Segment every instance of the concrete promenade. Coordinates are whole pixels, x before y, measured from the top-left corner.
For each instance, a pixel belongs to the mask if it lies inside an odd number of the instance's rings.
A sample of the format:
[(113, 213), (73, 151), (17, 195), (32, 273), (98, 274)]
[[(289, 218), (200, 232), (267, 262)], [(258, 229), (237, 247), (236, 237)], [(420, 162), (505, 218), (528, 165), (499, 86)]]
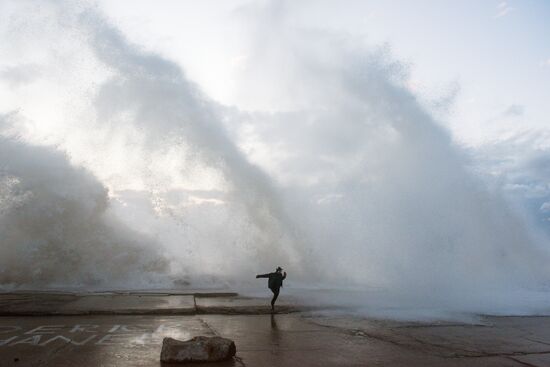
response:
[(474, 324), (438, 322), (434, 323), (401, 322), (350, 316), (319, 310), (305, 309), (281, 296), (281, 307), (275, 315), (268, 314), (268, 298), (247, 298), (228, 293), (193, 292), (189, 293), (107, 293), (103, 294), (33, 293), (0, 294), (0, 366), (160, 366), (159, 357), (162, 338), (168, 336), (185, 339), (198, 335), (218, 335), (233, 339), (237, 346), (237, 357), (234, 361), (212, 364), (216, 366), (501, 366), (550, 366), (550, 317), (482, 317)]

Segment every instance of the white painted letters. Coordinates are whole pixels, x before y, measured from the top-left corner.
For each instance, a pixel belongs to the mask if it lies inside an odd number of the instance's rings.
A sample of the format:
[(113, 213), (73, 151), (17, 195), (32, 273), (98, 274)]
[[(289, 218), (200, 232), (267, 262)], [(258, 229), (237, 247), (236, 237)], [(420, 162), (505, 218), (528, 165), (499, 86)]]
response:
[[(81, 332), (97, 332), (98, 325), (82, 324), (76, 324), (70, 331), (70, 333)], [(93, 329), (95, 330), (90, 330)]]
[(19, 336), (14, 336), (12, 337), (7, 339), (1, 340), (0, 341), (0, 346), (6, 345), (17, 338)]
[(62, 331), (58, 329), (63, 329), (65, 325), (46, 325), (42, 326), (39, 326), (25, 333), (26, 334), (53, 334), (60, 331)]
[(23, 344), (38, 345), (39, 341), (40, 343), (41, 335), (37, 335), (30, 337), (16, 342), (9, 345), (12, 346), (20, 344)]

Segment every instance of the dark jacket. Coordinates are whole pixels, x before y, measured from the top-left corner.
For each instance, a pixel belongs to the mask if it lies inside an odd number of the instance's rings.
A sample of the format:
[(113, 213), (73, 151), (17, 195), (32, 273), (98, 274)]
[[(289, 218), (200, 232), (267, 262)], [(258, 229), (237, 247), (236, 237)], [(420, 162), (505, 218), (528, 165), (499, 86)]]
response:
[(256, 278), (269, 278), (268, 281), (268, 287), (271, 289), (278, 289), (283, 286), (283, 281), (286, 277), (286, 274), (279, 273), (277, 272), (272, 272), (274, 273), (263, 274), (261, 275), (257, 275)]

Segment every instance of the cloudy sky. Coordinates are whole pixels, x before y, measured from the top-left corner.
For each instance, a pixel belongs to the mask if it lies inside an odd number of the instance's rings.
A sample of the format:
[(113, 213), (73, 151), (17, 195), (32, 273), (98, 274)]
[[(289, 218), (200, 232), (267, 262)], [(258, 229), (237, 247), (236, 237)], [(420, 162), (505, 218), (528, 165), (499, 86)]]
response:
[[(446, 118), (462, 143), (477, 145), (493, 140), (496, 132), (503, 133), (497, 125), (506, 124), (506, 130), (529, 127), (542, 128), (548, 125), (550, 90), (550, 48), (548, 17), (550, 13), (550, 5), (545, 1), (418, 1), (305, 1), (281, 2), (279, 6), (284, 8), (286, 21), (305, 27), (334, 30), (363, 38), (371, 44), (387, 43), (396, 57), (410, 65), (410, 88), (441, 103), (452, 99), (452, 114)], [(263, 2), (233, 1), (175, 1), (165, 0), (159, 1), (100, 1), (100, 6), (132, 39), (181, 62), (194, 80), (223, 103), (255, 108), (258, 101), (244, 100), (234, 93), (234, 73), (246, 67), (248, 40), (242, 36), (248, 22), (254, 21), (243, 15), (247, 5)], [(512, 126), (500, 121), (515, 118)]]

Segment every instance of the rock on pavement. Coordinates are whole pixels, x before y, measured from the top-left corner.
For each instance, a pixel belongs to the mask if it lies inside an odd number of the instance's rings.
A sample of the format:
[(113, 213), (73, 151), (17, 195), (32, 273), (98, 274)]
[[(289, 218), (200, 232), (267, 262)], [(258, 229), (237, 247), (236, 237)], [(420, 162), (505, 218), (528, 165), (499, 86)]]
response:
[(212, 362), (226, 360), (231, 358), (235, 355), (236, 351), (235, 343), (231, 340), (217, 336), (213, 337), (198, 336), (186, 341), (181, 341), (171, 338), (164, 338), (161, 353), (161, 362), (177, 363), (178, 362)]

